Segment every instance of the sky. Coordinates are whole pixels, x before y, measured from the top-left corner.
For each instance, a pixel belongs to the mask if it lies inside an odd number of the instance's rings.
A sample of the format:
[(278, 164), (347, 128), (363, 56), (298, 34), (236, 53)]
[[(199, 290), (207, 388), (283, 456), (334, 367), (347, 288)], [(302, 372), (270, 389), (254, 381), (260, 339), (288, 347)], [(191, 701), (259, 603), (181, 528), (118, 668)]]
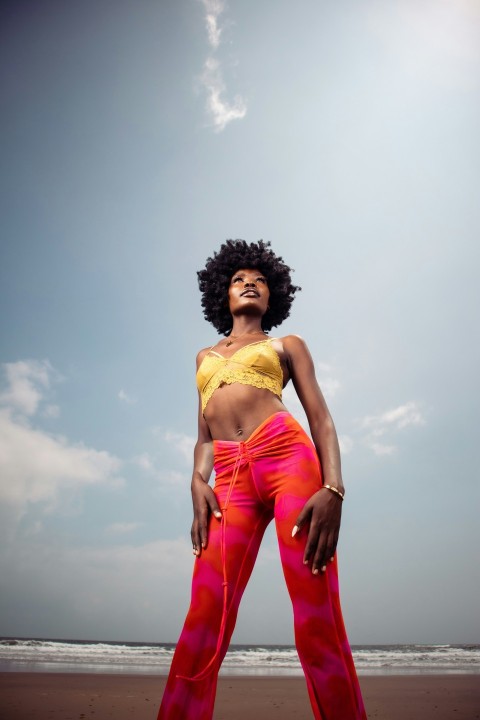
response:
[[(294, 270), (293, 281), (302, 287), (287, 321), (272, 334), (298, 333), (307, 341), (340, 438), (346, 495), (339, 548), (341, 596), (348, 633), (352, 644), (480, 642), (478, 431), (480, 163), (480, 5), (474, 0), (327, 1), (111, 0), (77, 2), (6, 0), (0, 10), (1, 135), (2, 139), (0, 289), (0, 636), (176, 642), (188, 606), (193, 559), (189, 537), (192, 514), (189, 486), (196, 429), (195, 354), (217, 340), (216, 332), (202, 317), (196, 273), (226, 238), (266, 239)], [(243, 601), (233, 641), (239, 643), (293, 643), (292, 614), (281, 571), (274, 530), (269, 528)], [(302, 422), (306, 421), (292, 388), (286, 387), (284, 404)]]

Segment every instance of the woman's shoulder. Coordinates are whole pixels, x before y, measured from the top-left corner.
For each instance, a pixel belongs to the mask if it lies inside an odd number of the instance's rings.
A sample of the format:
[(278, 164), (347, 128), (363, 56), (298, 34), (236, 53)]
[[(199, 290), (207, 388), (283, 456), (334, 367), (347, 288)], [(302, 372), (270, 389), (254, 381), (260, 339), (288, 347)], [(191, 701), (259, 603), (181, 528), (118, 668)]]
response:
[(197, 368), (208, 353), (216, 344), (212, 345), (210, 345), (198, 351), (196, 357), (196, 362)]
[(290, 349), (294, 350), (296, 349), (307, 348), (307, 344), (303, 337), (299, 335), (295, 334), (290, 334), (283, 337), (277, 338), (276, 339), (283, 344), (286, 349)]
[(275, 339), (274, 347), (278, 353), (280, 357), (282, 357), (287, 364), (294, 364), (298, 361), (311, 357), (309, 349), (304, 338), (296, 334), (290, 334), (283, 337)]

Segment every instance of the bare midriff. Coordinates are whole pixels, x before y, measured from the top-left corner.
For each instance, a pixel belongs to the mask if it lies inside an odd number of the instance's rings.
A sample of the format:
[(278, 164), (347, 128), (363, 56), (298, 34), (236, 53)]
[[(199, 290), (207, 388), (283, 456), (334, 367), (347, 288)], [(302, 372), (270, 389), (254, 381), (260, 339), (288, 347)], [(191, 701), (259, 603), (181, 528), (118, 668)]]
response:
[(232, 383), (219, 386), (209, 401), (204, 413), (204, 417), (213, 440), (245, 441), (263, 421), (277, 412), (285, 411), (286, 409), (279, 397), (268, 390), (238, 383)]

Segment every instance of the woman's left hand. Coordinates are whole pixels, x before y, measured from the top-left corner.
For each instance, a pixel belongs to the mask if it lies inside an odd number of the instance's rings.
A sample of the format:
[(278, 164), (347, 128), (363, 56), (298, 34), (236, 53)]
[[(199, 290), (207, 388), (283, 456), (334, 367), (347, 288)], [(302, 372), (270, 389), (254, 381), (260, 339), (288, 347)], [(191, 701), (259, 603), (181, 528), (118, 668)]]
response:
[(292, 537), (298, 534), (305, 524), (309, 523), (308, 535), (303, 560), (304, 564), (311, 562), (312, 574), (326, 571), (327, 563), (333, 559), (336, 549), (340, 527), (342, 508), (342, 499), (323, 487), (313, 495), (305, 504), (297, 519), (292, 533)]

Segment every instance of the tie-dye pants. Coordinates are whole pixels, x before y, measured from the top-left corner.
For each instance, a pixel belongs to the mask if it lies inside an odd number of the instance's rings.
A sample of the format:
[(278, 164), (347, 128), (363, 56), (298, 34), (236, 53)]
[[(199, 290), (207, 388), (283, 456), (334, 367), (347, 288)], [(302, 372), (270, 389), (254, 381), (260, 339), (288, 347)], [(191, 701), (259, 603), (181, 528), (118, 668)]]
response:
[(310, 566), (303, 564), (306, 531), (292, 539), (291, 535), (297, 516), (305, 503), (322, 485), (320, 466), (314, 445), (298, 422), (288, 412), (279, 412), (264, 421), (245, 442), (214, 441), (215, 492), (223, 514), (222, 521), (210, 518), (208, 548), (196, 559), (193, 576), (191, 603), (175, 653), (157, 720), (210, 720), (213, 714), (218, 672), (232, 636), (241, 598), (252, 571), (265, 529), (274, 517), (284, 575), (293, 606), (296, 647), (305, 675), (314, 717), (318, 720), (364, 720), (366, 715), (341, 613), (336, 559), (328, 564), (326, 572), (313, 575)]

